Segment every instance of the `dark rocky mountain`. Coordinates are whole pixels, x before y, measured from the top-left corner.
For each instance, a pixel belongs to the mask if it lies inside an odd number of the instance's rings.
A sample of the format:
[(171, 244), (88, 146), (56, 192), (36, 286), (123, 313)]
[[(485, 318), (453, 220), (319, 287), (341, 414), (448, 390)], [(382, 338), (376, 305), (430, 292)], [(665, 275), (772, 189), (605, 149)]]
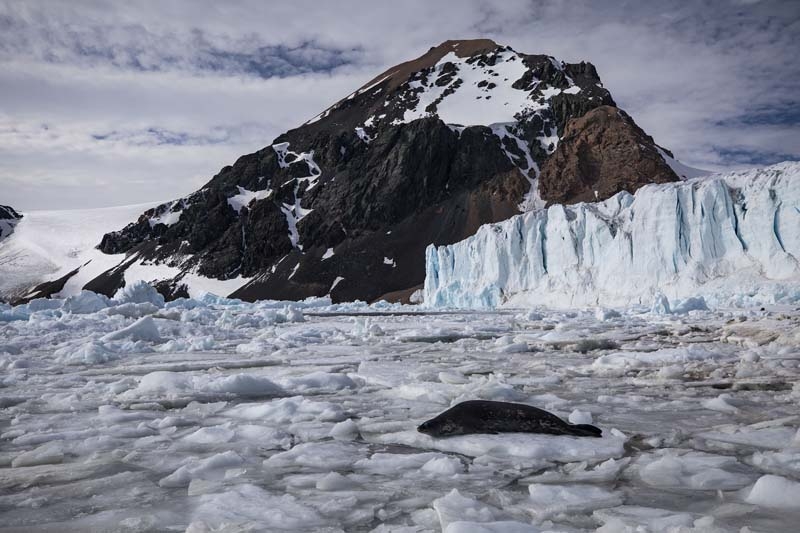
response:
[(14, 228), (22, 217), (22, 215), (9, 206), (0, 205), (0, 241), (1, 241), (13, 232)]
[(405, 299), (424, 282), (424, 250), (429, 244), (450, 244), (472, 235), (482, 224), (503, 220), (523, 210), (540, 208), (547, 202), (571, 202), (606, 198), (623, 189), (632, 191), (646, 183), (678, 180), (650, 138), (618, 108), (591, 63), (562, 63), (549, 56), (522, 54), (488, 40), (446, 41), (415, 60), (391, 68), (306, 123), (278, 137), (270, 146), (237, 159), (192, 195), (151, 209), (125, 228), (106, 234), (98, 247), (107, 254), (127, 253), (128, 259), (86, 286), (110, 294), (123, 283), (124, 268), (137, 262), (161, 263), (182, 269), (172, 280), (151, 280), (168, 296), (182, 295), (194, 274), (219, 279), (243, 278), (243, 285), (232, 296), (248, 299), (296, 299), (330, 294), (334, 301), (352, 300)]
[[(631, 192), (648, 183), (664, 183), (676, 180), (676, 174), (665, 162), (652, 138), (639, 127), (627, 113), (613, 106), (600, 106), (569, 122), (554, 153), (545, 162), (540, 172), (539, 188), (541, 196), (547, 203), (566, 203), (589, 202), (608, 198), (624, 190)], [(664, 150), (670, 158), (672, 153)]]

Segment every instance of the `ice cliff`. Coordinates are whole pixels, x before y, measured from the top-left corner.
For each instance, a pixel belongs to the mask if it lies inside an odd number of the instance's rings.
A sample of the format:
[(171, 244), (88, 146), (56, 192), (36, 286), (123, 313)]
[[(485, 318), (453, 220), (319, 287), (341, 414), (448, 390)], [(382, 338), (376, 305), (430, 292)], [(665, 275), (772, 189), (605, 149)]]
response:
[(727, 305), (800, 301), (800, 162), (786, 162), (765, 168), (714, 175), (684, 182), (644, 186), (633, 195), (623, 192), (603, 202), (552, 206), (544, 210), (519, 215), (501, 223), (485, 225), (474, 236), (452, 245), (426, 248), (425, 302), (432, 306), (478, 307), (544, 305), (563, 307), (590, 305), (623, 306), (635, 304), (649, 305), (659, 293), (673, 300), (703, 295), (710, 304)]

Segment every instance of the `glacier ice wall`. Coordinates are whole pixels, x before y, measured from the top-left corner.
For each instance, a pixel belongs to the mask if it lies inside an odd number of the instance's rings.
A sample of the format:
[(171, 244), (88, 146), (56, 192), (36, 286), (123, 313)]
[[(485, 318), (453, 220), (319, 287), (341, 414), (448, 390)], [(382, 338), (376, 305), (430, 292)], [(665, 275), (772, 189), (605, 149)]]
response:
[(523, 214), (500, 223), (483, 226), (474, 236), (453, 245), (427, 248), (426, 259), (425, 301), (429, 306), (490, 307), (501, 305), (544, 305), (562, 307), (593, 305), (620, 306), (651, 303), (658, 293), (677, 299), (700, 295), (715, 305), (728, 305), (800, 301), (800, 163), (786, 162), (762, 169), (732, 172), (683, 182), (643, 187), (633, 195), (623, 192), (603, 202), (566, 206), (554, 205), (545, 210)]

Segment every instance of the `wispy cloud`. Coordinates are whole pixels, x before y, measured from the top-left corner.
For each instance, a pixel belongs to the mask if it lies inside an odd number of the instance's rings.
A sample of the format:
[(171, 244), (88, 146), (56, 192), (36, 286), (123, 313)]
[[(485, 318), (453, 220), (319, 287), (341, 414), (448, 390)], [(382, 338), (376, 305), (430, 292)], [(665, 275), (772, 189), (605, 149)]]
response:
[(178, 0), (172, 2), (0, 1), (0, 173), (4, 202), (23, 208), (104, 205), (165, 199), (188, 193), (241, 154), (261, 148), (286, 129), (297, 126), (386, 67), (418, 55), (444, 39), (486, 36), (525, 52), (550, 54), (568, 61), (592, 60), (615, 98), (658, 141), (691, 165), (713, 168), (769, 163), (788, 158), (800, 159), (800, 62), (795, 51), (800, 49), (800, 2), (709, 0), (694, 2), (467, 0), (458, 3), (415, 0), (391, 3), (344, 0), (337, 2), (223, 2)]

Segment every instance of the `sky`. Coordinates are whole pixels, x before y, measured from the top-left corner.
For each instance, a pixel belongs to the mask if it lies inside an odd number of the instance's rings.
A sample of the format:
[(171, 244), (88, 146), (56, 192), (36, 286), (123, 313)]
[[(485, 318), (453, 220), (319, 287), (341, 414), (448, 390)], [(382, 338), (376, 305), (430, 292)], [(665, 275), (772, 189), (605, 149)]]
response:
[(443, 40), (486, 37), (525, 53), (549, 54), (567, 62), (592, 61), (616, 101), (659, 143), (689, 165), (717, 171), (800, 159), (800, 2), (793, 0), (670, 0), (648, 1), (564, 0), (471, 0), (203, 1), (0, 0), (0, 202), (21, 210), (87, 208), (170, 200), (193, 192), (239, 156), (260, 149), (289, 128), (296, 127), (392, 65), (415, 58)]

